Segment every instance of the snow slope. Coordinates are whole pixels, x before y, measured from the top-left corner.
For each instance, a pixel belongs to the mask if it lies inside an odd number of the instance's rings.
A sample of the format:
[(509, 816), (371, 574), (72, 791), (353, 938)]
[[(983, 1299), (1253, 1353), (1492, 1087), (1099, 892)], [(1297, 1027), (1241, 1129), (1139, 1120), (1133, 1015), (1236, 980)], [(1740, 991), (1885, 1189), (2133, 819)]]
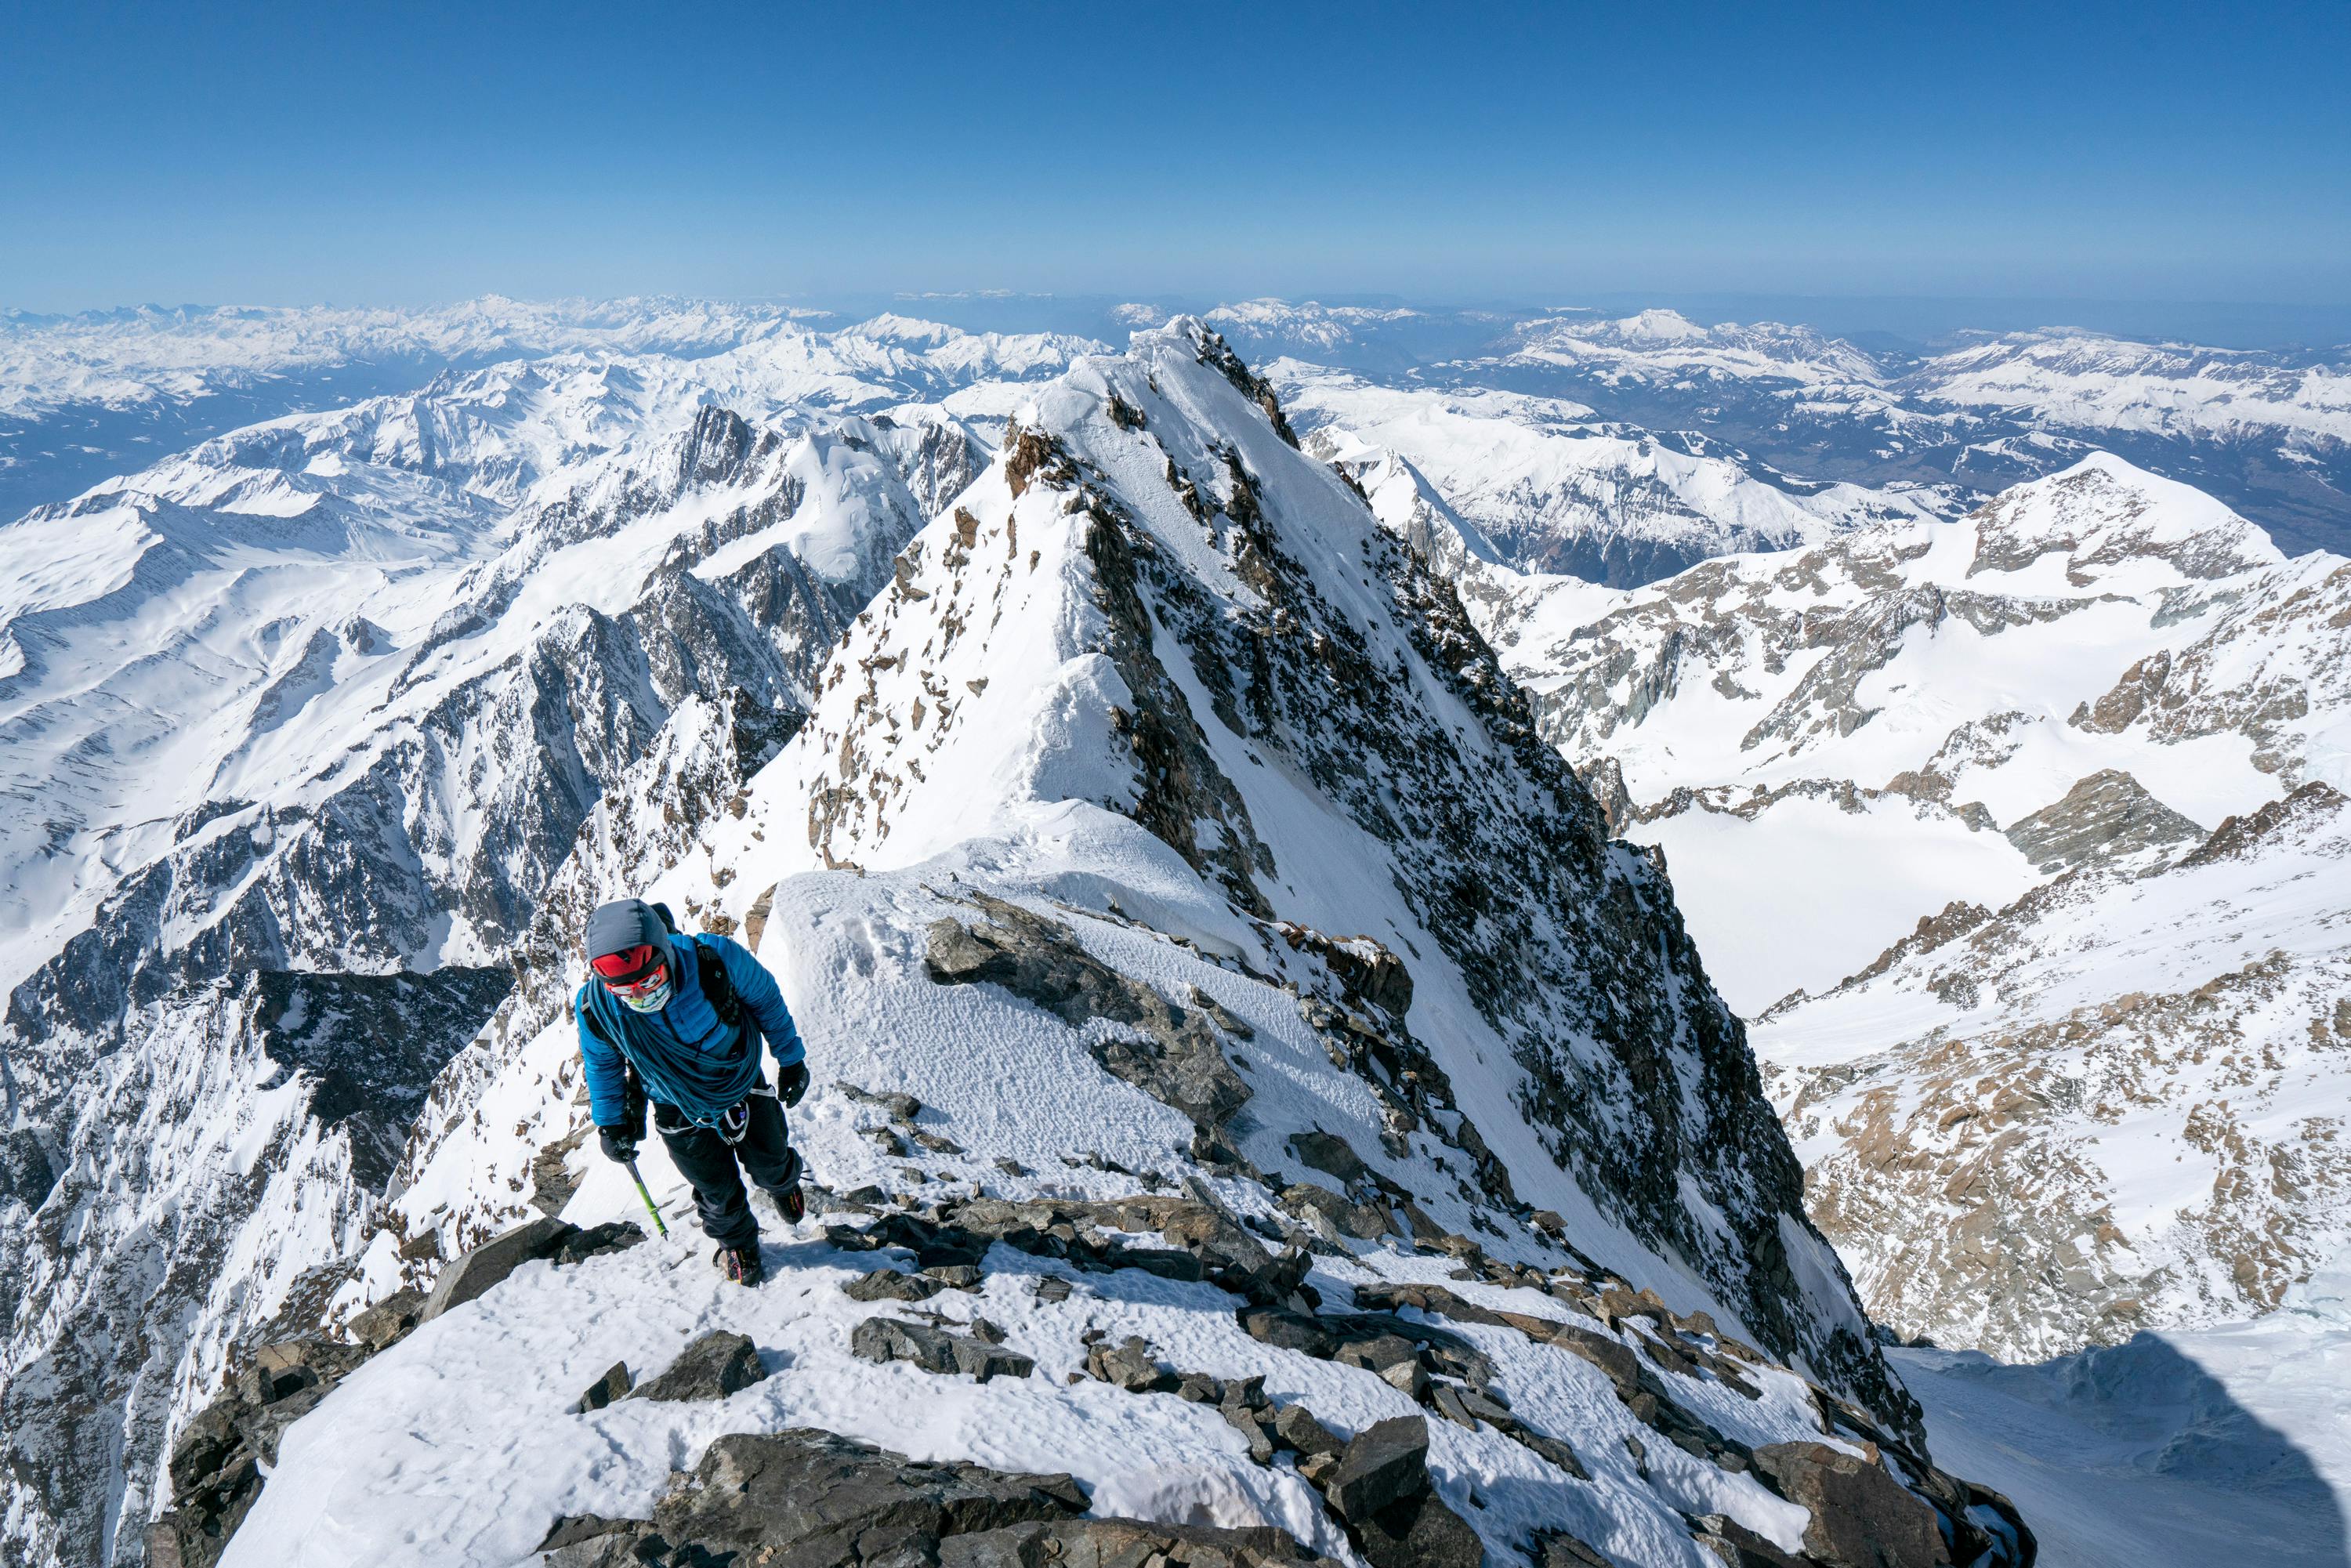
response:
[[(1086, 360), (1022, 408), (999, 459), (913, 540), (821, 674), (809, 723), (728, 809), (696, 819), (627, 797), (598, 811), (535, 931), (522, 983), (479, 1040), (450, 1064), (406, 1158), (397, 1212), (335, 1316), (512, 1221), (535, 1188), (580, 1178), (567, 1212), (581, 1222), (628, 1214), (627, 1187), (579, 1145), (571, 936), (588, 902), (626, 885), (751, 943), (778, 974), (809, 1041), (820, 1087), (796, 1115), (797, 1134), (843, 1218), (895, 1207), (944, 1223), (972, 1196), (1081, 1204), (1172, 1194), (1270, 1238), (1309, 1242), (1325, 1312), (1380, 1282), (1441, 1278), (1458, 1258), (1521, 1260), (1452, 1273), (1478, 1301), (1597, 1325), (1578, 1293), (1648, 1286), (1877, 1408), (1891, 1442), (1908, 1422), (1834, 1259), (1801, 1217), (1795, 1171), (1730, 1015), (1711, 994), (1652, 864), (1604, 838), (1592, 800), (1550, 755), (1453, 601), (1329, 468), (1292, 449), (1272, 394), (1197, 323), (1179, 319), (1119, 360)], [(1225, 1418), (1172, 1397), (1120, 1394), (1081, 1376), (1085, 1330), (1139, 1334), (1184, 1369), (1250, 1375), (1347, 1430), (1416, 1406), (1387, 1381), (1243, 1335), (1226, 1290), (1128, 1271), (1080, 1272), (997, 1244), (976, 1298), (933, 1298), (953, 1323), (987, 1316), (1039, 1371), (983, 1385), (850, 1359), (844, 1281), (874, 1260), (807, 1228), (766, 1248), (775, 1279), (755, 1294), (721, 1287), (683, 1238), (561, 1270), (534, 1267), (387, 1352), (298, 1422), (226, 1562), (507, 1563), (527, 1553), (560, 1513), (637, 1517), (716, 1434), (815, 1423), (912, 1454), (1074, 1471), (1101, 1515), (1282, 1524), (1343, 1561), (1353, 1551), (1287, 1462), (1252, 1464)], [(1568, 1530), (1621, 1563), (1709, 1564), (1690, 1520), (1719, 1514), (1793, 1550), (1804, 1518), (1708, 1444), (1624, 1443), (1640, 1421), (1588, 1364), (1492, 1323), (1473, 1335), (1520, 1421), (1590, 1451), (1577, 1480), (1489, 1424), (1436, 1425), (1437, 1487), (1500, 1561), (1540, 1549), (1538, 1531)], [(773, 1376), (720, 1405), (556, 1414), (617, 1355), (650, 1369), (708, 1324), (749, 1332)], [(1694, 1367), (1668, 1387), (1740, 1445), (1826, 1437), (1815, 1400), (1792, 1375), (1764, 1367), (1751, 1400)], [(844, 1085), (914, 1094), (921, 1108), (899, 1126)], [(1063, 1302), (1034, 1294), (1040, 1271), (1071, 1281)], [(1307, 1155), (1316, 1131), (1350, 1153)]]
[(1755, 1037), (1807, 1169), (1811, 1212), (1840, 1246), (1878, 1316), (1905, 1333), (2027, 1360), (2125, 1339), (2138, 1328), (2207, 1324), (2263, 1312), (2351, 1241), (2339, 1195), (2351, 1172), (2336, 1136), (2351, 1095), (2351, 915), (2344, 892), (2351, 852), (2351, 800), (2314, 782), (2257, 817), (2231, 820), (2205, 844), (2163, 870), (2071, 872), (1994, 915), (1948, 918), (1872, 976), (1773, 1013)]
[(2228, 1556), (2292, 1568), (2334, 1568), (2351, 1549), (2351, 1394), (2345, 1385), (2351, 1357), (2351, 1301), (2339, 1263), (2290, 1291), (2280, 1310), (2255, 1320), (2137, 1335), (2122, 1345), (2088, 1350), (2033, 1367), (2005, 1367), (1978, 1354), (1910, 1349), (1891, 1354), (1928, 1408), (1940, 1455), (1967, 1473), (1985, 1478), (2018, 1500), (2033, 1522), (2048, 1568), (2189, 1568)]

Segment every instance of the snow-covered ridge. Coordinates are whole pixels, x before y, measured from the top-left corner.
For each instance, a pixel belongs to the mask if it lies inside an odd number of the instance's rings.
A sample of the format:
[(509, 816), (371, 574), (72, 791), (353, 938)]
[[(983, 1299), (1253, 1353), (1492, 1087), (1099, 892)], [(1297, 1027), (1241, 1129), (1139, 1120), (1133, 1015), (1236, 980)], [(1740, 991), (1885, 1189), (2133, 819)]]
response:
[[(475, 372), (531, 383), (572, 382), (566, 395), (601, 404), (611, 418), (649, 422), (657, 403), (716, 402), (755, 420), (794, 406), (865, 413), (957, 399), (957, 413), (1001, 417), (1003, 400), (990, 387), (1055, 373), (1073, 356), (1102, 345), (1064, 333), (976, 333), (895, 316), (820, 329), (792, 309), (665, 300), (530, 305), (491, 299), (435, 312), (300, 310), (133, 312), (0, 329), (0, 517), (65, 498), (110, 476), (147, 466), (157, 454), (301, 410), (365, 410), (374, 399), (409, 393), (440, 375), (427, 394), (452, 391), (450, 382)], [(578, 384), (601, 375), (617, 383), (601, 395)]]
[(214, 386), (380, 360), (458, 361), (535, 357), (567, 351), (695, 356), (736, 349), (812, 313), (788, 307), (743, 307), (707, 301), (659, 298), (531, 303), (492, 296), (435, 309), (235, 307), (145, 307), (68, 316), (32, 316), (13, 312), (0, 321), (0, 413), (26, 418), (65, 403), (88, 402), (116, 409), (155, 399), (201, 397)]
[(1822, 335), (1809, 328), (1768, 322), (1701, 326), (1669, 309), (1650, 309), (1620, 319), (1547, 319), (1519, 325), (1508, 353), (1530, 361), (1574, 365), (1605, 375), (1664, 381), (1683, 377), (1767, 378), (1808, 385), (1879, 384), (1886, 378), (1877, 361), (1848, 342)]
[[(915, 1457), (1074, 1472), (1096, 1514), (1279, 1526), (1343, 1561), (1359, 1548), (1287, 1458), (1259, 1454), (1214, 1406), (1111, 1387), (1083, 1371), (1131, 1333), (1166, 1363), (1310, 1406), (1346, 1432), (1463, 1394), (1333, 1360), (1328, 1334), (1466, 1260), (1446, 1291), (1529, 1316), (1464, 1330), (1514, 1411), (1431, 1423), (1433, 1494), (1496, 1561), (1545, 1555), (1558, 1531), (1625, 1563), (1708, 1564), (1725, 1531), (1809, 1552), (1815, 1519), (1758, 1479), (1750, 1456), (1794, 1439), (1843, 1464), (1862, 1454), (1799, 1378), (1718, 1356), (1658, 1386), (1698, 1422), (1650, 1442), (1679, 1417), (1541, 1337), (1589, 1322), (1593, 1357), (1640, 1332), (1573, 1304), (1583, 1289), (1614, 1315), (1643, 1287), (1711, 1312), (1717, 1337), (1754, 1334), (1877, 1409), (1886, 1444), (1916, 1441), (1834, 1259), (1802, 1220), (1795, 1173), (1732, 1018), (1711, 995), (1653, 864), (1604, 838), (1593, 802), (1547, 751), (1455, 602), (1329, 467), (1293, 449), (1271, 392), (1196, 323), (1179, 320), (1120, 360), (1085, 361), (1020, 409), (999, 459), (917, 536), (820, 675), (808, 724), (723, 811), (612, 803), (593, 819), (496, 1023), (448, 1069), (406, 1160), (397, 1218), (338, 1312), (419, 1277), (549, 1191), (576, 1222), (623, 1218), (631, 1194), (579, 1139), (569, 918), (601, 890), (628, 885), (758, 947), (799, 1017), (820, 1085), (795, 1120), (841, 1229), (770, 1245), (771, 1283), (737, 1292), (659, 1243), (560, 1270), (533, 1266), (374, 1361), (296, 1425), (227, 1561), (505, 1562), (528, 1553), (559, 1515), (639, 1520), (719, 1434), (815, 1425)], [(858, 1320), (901, 1309), (841, 1289), (879, 1260), (854, 1248), (978, 1227), (972, 1296), (930, 1294), (925, 1307), (1021, 1361), (987, 1383), (858, 1360)], [(769, 1376), (725, 1402), (553, 1416), (618, 1356), (649, 1371), (710, 1326), (748, 1333)], [(1113, 1211), (1201, 1239), (1210, 1277), (1087, 1263)], [(1973, 1559), (1998, 1513), (1942, 1478)], [(1455, 1310), (1405, 1304), (1409, 1331), (1450, 1345)], [(1897, 1486), (1886, 1505), (1935, 1540), (1934, 1516)], [(1067, 1210), (1059, 1243), (1020, 1226)], [(664, 1197), (678, 1191), (656, 1150), (645, 1165)]]
[(2351, 439), (2351, 353), (2343, 349), (2304, 352), (2229, 350), (2173, 342), (2143, 343), (2076, 330), (2052, 329), (1994, 338), (1937, 356), (1898, 380), (1898, 386), (1939, 402), (1960, 407), (2028, 408), (2052, 427), (2184, 435), (2210, 439), (2284, 439), (2290, 443), (2337, 445)]
[(798, 308), (664, 298), (529, 303), (492, 297), (434, 310), (243, 308), (158, 308), (0, 321), (0, 415), (28, 419), (73, 402), (119, 409), (159, 399), (188, 400), (216, 389), (349, 365), (384, 362), (458, 365), (576, 355), (597, 361), (648, 356), (695, 361), (767, 344), (777, 362), (802, 361), (883, 379), (928, 360), (943, 373), (1015, 373), (1065, 363), (1072, 351), (1098, 346), (1065, 335), (977, 333), (893, 315), (827, 329), (809, 325), (831, 313)]
[[(2327, 618), (2344, 582), (2344, 562), (2323, 555), (2285, 561), (2260, 530), (2201, 495), (2105, 455), (2016, 490), (1959, 520), (1876, 525), (1808, 549), (1710, 560), (1663, 583), (1612, 595), (1578, 581), (1485, 575), (1465, 591), (1506, 663), (1536, 696), (1546, 731), (1578, 767), (1606, 769), (1621, 823), (1636, 820), (1689, 882), (1694, 927), (1738, 1005), (1753, 1012), (1792, 991), (1834, 984), (1953, 898), (2000, 906), (2041, 877), (2037, 862), (2000, 833), (2105, 770), (2126, 774), (2165, 806), (2206, 829), (2309, 778), (2341, 783), (2351, 674)], [(1859, 843), (1911, 846), (1891, 863)]]

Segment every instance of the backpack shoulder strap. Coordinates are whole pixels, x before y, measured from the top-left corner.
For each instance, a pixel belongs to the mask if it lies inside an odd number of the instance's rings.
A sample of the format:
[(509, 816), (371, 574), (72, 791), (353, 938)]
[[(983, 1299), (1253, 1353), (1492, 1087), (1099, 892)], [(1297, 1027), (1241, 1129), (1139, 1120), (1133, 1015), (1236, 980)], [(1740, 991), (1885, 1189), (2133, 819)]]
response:
[(593, 1036), (609, 1049), (620, 1051), (619, 1045), (596, 1014), (590, 986), (583, 985), (573, 998), (573, 1008), (575, 1015)]
[(743, 1010), (741, 1001), (726, 969), (722, 956), (697, 937), (688, 937), (695, 952), (698, 982), (706, 999), (722, 1023), (731, 1028), (741, 1024)]

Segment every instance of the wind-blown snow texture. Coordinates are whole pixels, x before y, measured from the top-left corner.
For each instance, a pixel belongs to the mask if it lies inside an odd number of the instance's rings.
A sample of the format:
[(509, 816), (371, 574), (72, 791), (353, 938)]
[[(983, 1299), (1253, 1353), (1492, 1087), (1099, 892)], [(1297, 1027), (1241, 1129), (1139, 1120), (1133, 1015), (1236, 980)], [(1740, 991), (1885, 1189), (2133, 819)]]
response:
[[(1301, 1191), (1388, 1211), (1541, 1267), (1573, 1257), (1528, 1221), (1548, 1207), (1592, 1268), (1715, 1317), (1907, 1425), (1835, 1258), (1802, 1218), (1797, 1176), (1731, 1014), (1713, 997), (1653, 864), (1605, 838), (1593, 801), (1546, 747), (1444, 585), (1385, 533), (1343, 477), (1292, 448), (1269, 391), (1195, 322), (1176, 322), (1120, 360), (1085, 360), (1017, 412), (1000, 459), (916, 537), (820, 675), (808, 723), (737, 796), (681, 798), (658, 757), (597, 814), (538, 923), (518, 990), (442, 1079), (404, 1166), (396, 1220), (333, 1309), (337, 1316), (518, 1217), (533, 1191), (586, 1166), (571, 1218), (624, 1218), (627, 1186), (579, 1145), (576, 1049), (562, 999), (578, 977), (569, 921), (612, 886), (630, 885), (756, 946), (800, 1019), (820, 1086), (794, 1118), (814, 1171), (836, 1194), (868, 1185), (931, 1206), (974, 1195), (1104, 1200), (1182, 1189), (1272, 1235), (1321, 1236), (1312, 1282), (1332, 1302), (1364, 1285), (1443, 1272), (1394, 1234), (1347, 1240)], [(1207, 1408), (1062, 1378), (1085, 1362), (1081, 1329), (1141, 1334), (1186, 1369), (1252, 1374), (1347, 1430), (1416, 1406), (1381, 1378), (1244, 1337), (1223, 1291), (1134, 1273), (1077, 1274), (1066, 1302), (1036, 1298), (1037, 1258), (998, 1247), (956, 1322), (984, 1313), (1039, 1371), (983, 1385), (850, 1359), (852, 1256), (804, 1232), (767, 1250), (775, 1277), (757, 1294), (723, 1287), (681, 1240), (561, 1270), (532, 1269), (386, 1353), (298, 1424), (226, 1561), (505, 1562), (527, 1553), (559, 1513), (636, 1517), (715, 1435), (814, 1423), (914, 1454), (1076, 1472), (1100, 1514), (1281, 1524), (1334, 1556), (1352, 1550), (1287, 1463), (1262, 1469)], [(1563, 1528), (1630, 1563), (1708, 1563), (1685, 1516), (1721, 1514), (1793, 1549), (1804, 1521), (1751, 1478), (1661, 1442), (1628, 1448), (1635, 1420), (1588, 1364), (1506, 1332), (1475, 1337), (1527, 1424), (1577, 1435), (1592, 1479), (1573, 1481), (1491, 1427), (1437, 1428), (1437, 1490), (1504, 1558)], [(750, 1333), (774, 1376), (722, 1405), (555, 1415), (617, 1356), (649, 1367), (713, 1324)], [(1802, 1385), (1774, 1371), (1754, 1401), (1694, 1385), (1707, 1417), (1747, 1444), (1824, 1435)], [(1299, 1133), (1343, 1138), (1365, 1170), (1284, 1190)], [(900, 1129), (832, 1082), (913, 1094), (925, 1109)], [(1558, 1297), (1464, 1284), (1478, 1298), (1566, 1322)], [(990, 950), (1028, 956), (947, 982)], [(680, 1189), (655, 1153), (648, 1170), (673, 1206)]]
[(2120, 1345), (2090, 1349), (2036, 1366), (2004, 1366), (1979, 1354), (1914, 1349), (1891, 1354), (1928, 1406), (1940, 1457), (2015, 1497), (2039, 1533), (2043, 1563), (2069, 1568), (2191, 1568), (2223, 1559), (2291, 1568), (2336, 1568), (2351, 1552), (2351, 1276), (2340, 1256), (2288, 1292), (2278, 1310), (2256, 1319), (2138, 1335)]

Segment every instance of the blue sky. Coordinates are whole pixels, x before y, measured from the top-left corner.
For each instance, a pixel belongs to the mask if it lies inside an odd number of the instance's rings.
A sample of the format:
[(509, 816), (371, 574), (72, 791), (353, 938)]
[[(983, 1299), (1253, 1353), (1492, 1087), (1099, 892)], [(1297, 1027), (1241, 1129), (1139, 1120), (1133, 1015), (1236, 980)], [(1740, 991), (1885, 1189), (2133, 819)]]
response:
[(958, 288), (1208, 296), (1371, 293), (1545, 303), (1604, 293), (2018, 297), (2351, 305), (2351, 5), (2220, 6), (941, 6), (737, 7), (35, 5), (0, 1), (0, 307), (67, 310), (136, 301), (419, 303), (472, 296), (684, 292), (741, 297)]

